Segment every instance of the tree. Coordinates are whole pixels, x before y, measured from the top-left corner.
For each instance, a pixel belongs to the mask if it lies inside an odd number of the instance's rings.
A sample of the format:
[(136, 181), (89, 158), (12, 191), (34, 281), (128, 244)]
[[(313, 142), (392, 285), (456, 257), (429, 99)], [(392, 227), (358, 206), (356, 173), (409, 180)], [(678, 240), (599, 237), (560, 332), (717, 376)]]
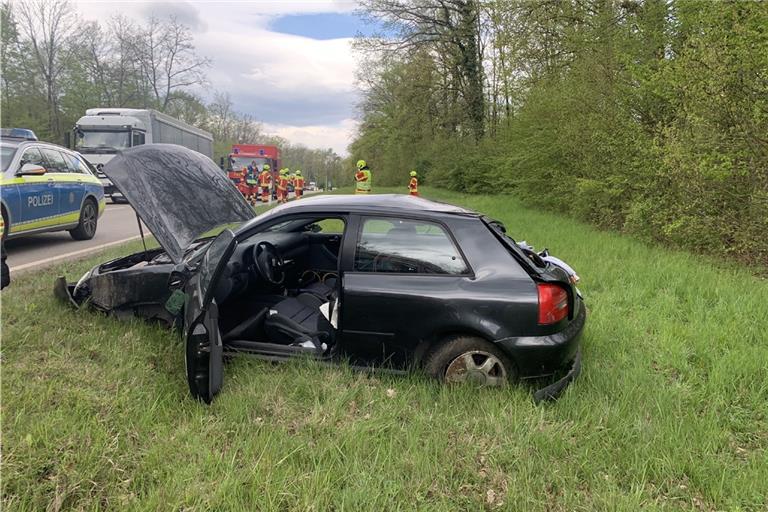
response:
[(134, 43), (141, 67), (145, 84), (151, 92), (156, 106), (163, 111), (167, 109), (173, 93), (177, 90), (206, 83), (205, 71), (210, 65), (210, 59), (196, 55), (190, 28), (182, 24), (173, 16), (163, 22), (152, 16), (147, 26), (140, 30), (138, 38), (134, 39)]
[(78, 34), (78, 19), (69, 0), (30, 0), (16, 4), (19, 31), (25, 39), (32, 58), (31, 63), (32, 71), (42, 79), (47, 105), (49, 135), (58, 137), (61, 133), (59, 103), (64, 73)]
[(479, 4), (478, 0), (362, 0), (361, 13), (368, 18), (378, 19), (394, 37), (378, 37), (362, 38), (357, 41), (357, 48), (363, 52), (383, 54), (385, 59), (402, 59), (413, 53), (429, 51), (440, 65), (442, 76), (448, 80), (442, 89), (446, 94), (444, 99), (462, 114), (462, 118), (453, 123), (451, 129), (462, 132), (465, 124), (469, 126), (469, 131), (477, 141), (483, 136), (485, 128), (485, 101), (483, 89), (484, 77), (480, 39)]

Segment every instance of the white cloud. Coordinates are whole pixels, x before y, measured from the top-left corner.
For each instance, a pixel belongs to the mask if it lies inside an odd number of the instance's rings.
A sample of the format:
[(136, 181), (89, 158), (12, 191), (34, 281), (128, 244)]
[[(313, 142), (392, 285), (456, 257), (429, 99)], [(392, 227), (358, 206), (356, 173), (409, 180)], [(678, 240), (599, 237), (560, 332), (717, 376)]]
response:
[(354, 85), (356, 65), (349, 38), (319, 40), (271, 31), (269, 25), (276, 17), (295, 14), (348, 13), (355, 9), (357, 3), (352, 0), (218, 2), (214, 1), (150, 2), (95, 2), (79, 0), (77, 4), (83, 18), (105, 21), (113, 14), (122, 14), (143, 22), (150, 14), (163, 15), (174, 13), (182, 20), (193, 20), (196, 47), (199, 53), (211, 58), (214, 62), (209, 74), (210, 86), (200, 93), (207, 95), (214, 90), (230, 93), (237, 110), (264, 122), (267, 128), (293, 142), (299, 142), (311, 147), (330, 147), (343, 154), (354, 130), (353, 111), (358, 98)]
[(266, 124), (264, 126), (265, 131), (282, 137), (295, 143), (303, 144), (309, 147), (318, 148), (331, 148), (337, 153), (341, 155), (346, 154), (346, 146), (357, 128), (358, 123), (355, 119), (348, 118), (335, 125), (293, 126), (292, 125)]

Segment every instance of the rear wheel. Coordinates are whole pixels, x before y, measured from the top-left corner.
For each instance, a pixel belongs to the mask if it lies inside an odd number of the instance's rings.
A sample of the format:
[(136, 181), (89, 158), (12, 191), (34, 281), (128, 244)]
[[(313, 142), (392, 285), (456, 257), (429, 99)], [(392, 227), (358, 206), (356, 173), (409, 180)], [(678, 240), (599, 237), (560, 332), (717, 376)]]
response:
[(77, 227), (69, 231), (70, 235), (76, 240), (88, 240), (93, 238), (96, 232), (98, 220), (98, 207), (96, 203), (92, 198), (87, 198), (81, 208), (79, 222)]
[(445, 383), (471, 383), (482, 386), (502, 386), (511, 381), (517, 380), (517, 370), (511, 360), (496, 346), (480, 338), (469, 336), (456, 336), (443, 341), (426, 356), (424, 367), (425, 371), (430, 375)]

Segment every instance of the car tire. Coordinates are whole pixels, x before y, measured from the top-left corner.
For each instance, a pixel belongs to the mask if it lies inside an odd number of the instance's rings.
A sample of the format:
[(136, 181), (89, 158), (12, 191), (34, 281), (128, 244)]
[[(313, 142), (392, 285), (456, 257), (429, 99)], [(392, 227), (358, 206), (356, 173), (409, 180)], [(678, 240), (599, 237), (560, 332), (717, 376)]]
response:
[(2, 240), (6, 240), (9, 230), (10, 226), (9, 226), (7, 214), (4, 207), (3, 207), (1, 211), (3, 223)]
[(78, 240), (88, 240), (93, 238), (96, 232), (98, 221), (98, 205), (92, 198), (88, 198), (84, 202), (81, 208), (79, 222), (77, 227), (69, 231), (69, 232), (73, 239)]
[(440, 342), (424, 359), (424, 369), (427, 374), (446, 384), (468, 382), (483, 386), (502, 386), (511, 381), (516, 381), (518, 377), (517, 369), (511, 359), (496, 346), (481, 338), (470, 336), (455, 336)]

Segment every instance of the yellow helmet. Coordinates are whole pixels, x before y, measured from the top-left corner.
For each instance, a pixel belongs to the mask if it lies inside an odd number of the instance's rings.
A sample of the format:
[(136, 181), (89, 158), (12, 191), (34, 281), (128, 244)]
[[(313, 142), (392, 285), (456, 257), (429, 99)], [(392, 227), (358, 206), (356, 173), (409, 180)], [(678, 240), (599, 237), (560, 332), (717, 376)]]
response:
[(295, 171), (295, 175), (297, 176), (301, 176), (301, 170), (296, 169), (298, 170)]
[(416, 177), (417, 175), (417, 171), (413, 170), (409, 172), (411, 177)]
[(368, 165), (366, 164), (365, 160), (360, 159), (362, 160), (358, 160), (356, 165), (358, 169), (362, 169)]
[(269, 164), (264, 164), (262, 168), (262, 170), (269, 170), (271, 169)]

